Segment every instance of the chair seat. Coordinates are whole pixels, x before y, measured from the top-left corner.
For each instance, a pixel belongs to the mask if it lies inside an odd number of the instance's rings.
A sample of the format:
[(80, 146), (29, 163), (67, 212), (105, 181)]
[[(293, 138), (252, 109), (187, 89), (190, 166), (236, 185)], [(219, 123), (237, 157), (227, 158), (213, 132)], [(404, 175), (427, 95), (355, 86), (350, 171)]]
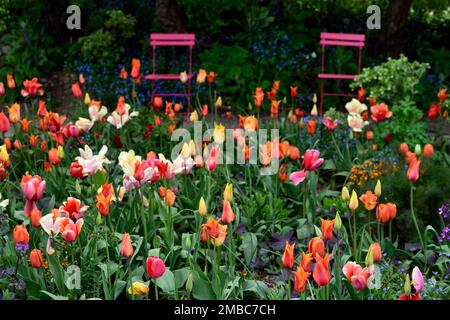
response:
[(356, 75), (337, 74), (328, 74), (320, 73), (318, 76), (318, 78), (323, 79), (347, 79), (354, 80), (356, 77)]
[[(179, 80), (180, 78), (180, 74), (149, 74), (151, 75), (146, 75), (144, 78), (148, 80)], [(192, 78), (192, 74), (188, 74), (186, 78), (190, 79)]]

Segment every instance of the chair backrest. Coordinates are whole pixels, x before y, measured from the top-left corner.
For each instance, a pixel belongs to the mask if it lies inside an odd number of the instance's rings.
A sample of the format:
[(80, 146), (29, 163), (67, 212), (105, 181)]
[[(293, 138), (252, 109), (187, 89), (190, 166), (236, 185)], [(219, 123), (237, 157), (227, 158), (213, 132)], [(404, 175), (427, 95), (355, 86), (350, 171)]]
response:
[(195, 45), (195, 34), (189, 34), (185, 33), (177, 34), (171, 34), (152, 33), (150, 36), (150, 45), (154, 47), (157, 46), (189, 46), (191, 47)]
[(357, 47), (361, 48), (364, 47), (365, 35), (363, 34), (354, 34), (334, 33), (322, 32), (320, 35), (321, 39), (320, 44), (323, 46), (346, 46)]

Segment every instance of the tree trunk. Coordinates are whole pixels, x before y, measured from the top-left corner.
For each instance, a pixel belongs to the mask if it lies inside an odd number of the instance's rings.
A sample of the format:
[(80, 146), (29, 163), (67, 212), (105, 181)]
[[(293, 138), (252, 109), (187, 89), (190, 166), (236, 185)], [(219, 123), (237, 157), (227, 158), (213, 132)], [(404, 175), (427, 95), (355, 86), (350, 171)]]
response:
[(159, 22), (164, 32), (169, 33), (185, 33), (187, 32), (181, 15), (178, 9), (176, 4), (176, 0), (156, 0), (156, 15)]
[(376, 51), (390, 57), (397, 58), (403, 49), (405, 28), (407, 24), (408, 14), (413, 0), (390, 0), (384, 22), (382, 18), (380, 37), (376, 46)]

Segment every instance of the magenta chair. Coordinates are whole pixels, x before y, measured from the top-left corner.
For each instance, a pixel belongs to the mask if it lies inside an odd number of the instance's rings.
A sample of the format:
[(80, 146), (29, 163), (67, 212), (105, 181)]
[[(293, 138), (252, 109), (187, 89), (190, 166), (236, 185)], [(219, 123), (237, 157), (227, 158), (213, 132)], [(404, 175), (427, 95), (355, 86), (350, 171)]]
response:
[[(322, 70), (318, 77), (321, 81), (321, 90), (320, 113), (321, 117), (323, 114), (323, 104), (324, 96), (356, 96), (355, 94), (335, 93), (328, 92), (324, 92), (324, 79), (335, 79), (354, 80), (357, 75), (361, 72), (362, 54), (362, 48), (364, 47), (365, 35), (363, 34), (355, 34), (333, 33), (322, 32), (320, 36), (321, 38), (320, 43), (322, 47)], [(336, 46), (357, 47), (359, 52), (358, 57), (358, 74), (356, 75), (346, 74), (333, 74), (325, 73), (324, 69), (325, 57), (325, 46)]]
[[(182, 113), (189, 113), (191, 107), (190, 102), (191, 86), (190, 82), (192, 77), (192, 50), (195, 43), (195, 34), (168, 34), (152, 33), (150, 36), (150, 45), (152, 46), (153, 54), (153, 65), (152, 74), (145, 76), (145, 79), (150, 80), (151, 84), (151, 102), (155, 96), (182, 96), (186, 97), (188, 102), (187, 111)], [(184, 46), (189, 47), (189, 69), (187, 72), (187, 80), (186, 84), (187, 88), (186, 93), (156, 93), (154, 89), (154, 84), (155, 80), (171, 80), (180, 81), (180, 74), (156, 74), (156, 46)]]

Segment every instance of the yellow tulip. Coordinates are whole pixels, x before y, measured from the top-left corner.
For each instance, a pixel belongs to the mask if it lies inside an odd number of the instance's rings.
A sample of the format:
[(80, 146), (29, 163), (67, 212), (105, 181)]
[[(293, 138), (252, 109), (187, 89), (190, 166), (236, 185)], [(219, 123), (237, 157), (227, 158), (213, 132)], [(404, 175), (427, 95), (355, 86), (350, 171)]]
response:
[(7, 163), (9, 160), (9, 155), (7, 149), (6, 144), (4, 144), (1, 146), (0, 155), (0, 161), (3, 163)]
[(184, 143), (182, 147), (181, 154), (182, 158), (185, 160), (189, 158), (190, 158), (190, 153), (191, 155), (190, 148), (190, 147), (188, 143)]
[(377, 197), (380, 197), (382, 192), (381, 189), (381, 184), (380, 180), (377, 180), (376, 186), (375, 187), (374, 192)]
[(218, 144), (222, 144), (224, 142), (225, 138), (225, 128), (223, 125), (219, 124), (217, 125), (215, 125), (214, 133), (213, 134), (214, 141)]
[(233, 197), (233, 185), (231, 183), (227, 183), (227, 184), (224, 191), (223, 198), (225, 200), (229, 201), (231, 204)]
[(352, 190), (352, 193), (349, 204), (349, 208), (353, 211), (355, 211), (358, 207), (359, 203), (358, 202), (358, 197), (355, 191), (356, 190)]
[(88, 105), (89, 105), (91, 101), (90, 97), (88, 93), (86, 93), (84, 99), (84, 103)]
[(206, 215), (207, 213), (207, 209), (205, 201), (203, 197), (201, 197), (199, 203), (199, 213), (202, 217)]
[(348, 188), (344, 186), (342, 189), (341, 198), (345, 201), (349, 200), (350, 197)]
[(145, 283), (138, 281), (134, 282), (133, 282), (131, 287), (128, 289), (128, 293), (130, 294), (137, 295), (147, 295), (147, 294), (149, 290), (148, 286)]
[(216, 101), (215, 104), (215, 108), (221, 108), (222, 106), (222, 98), (219, 96)]

